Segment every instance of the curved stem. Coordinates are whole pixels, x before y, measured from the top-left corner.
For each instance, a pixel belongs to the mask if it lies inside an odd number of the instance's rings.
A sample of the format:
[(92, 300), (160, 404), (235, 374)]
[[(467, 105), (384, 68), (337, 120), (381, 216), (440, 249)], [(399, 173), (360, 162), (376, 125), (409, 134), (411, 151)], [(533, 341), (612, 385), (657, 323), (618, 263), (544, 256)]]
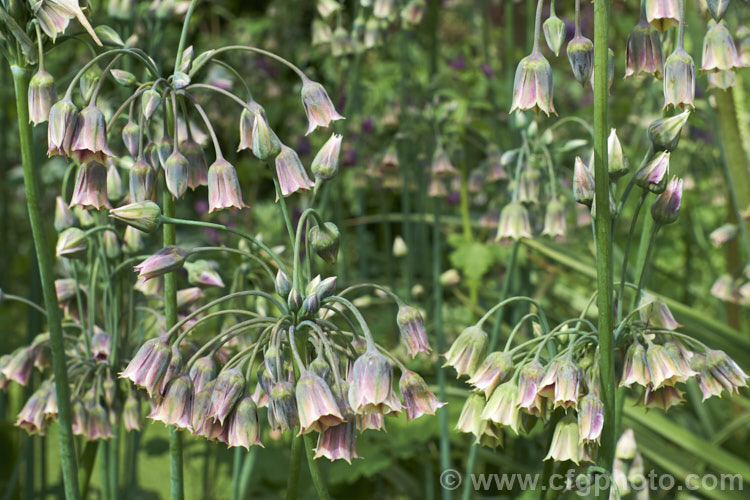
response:
[(6, 294), (0, 290), (0, 303), (6, 300), (8, 300), (20, 302), (36, 310), (42, 314), (46, 316), (47, 312), (44, 308), (32, 301), (23, 297), (11, 294)]
[(256, 47), (235, 45), (233, 46), (227, 46), (214, 50), (211, 54), (201, 61), (201, 64), (192, 68), (190, 72), (191, 77), (196, 73), (212, 59), (222, 53), (237, 50), (257, 53), (273, 59), (287, 66), (299, 76), (304, 81), (302, 82), (310, 81), (303, 71), (286, 59), (273, 53)]
[(47, 324), (50, 334), (50, 346), (58, 407), (58, 414), (61, 468), (66, 500), (77, 500), (79, 496), (75, 443), (72, 431), (72, 417), (69, 386), (61, 317), (54, 285), (54, 274), (41, 207), (41, 194), (39, 172), (35, 165), (34, 156), (33, 134), (29, 121), (28, 90), (31, 74), (27, 68), (15, 65), (11, 65), (16, 100), (17, 116), (27, 206), (47, 315)]
[(635, 229), (639, 215), (641, 209), (648, 193), (649, 192), (644, 190), (641, 195), (631, 222), (623, 258), (622, 271), (619, 289), (617, 313), (618, 317), (621, 317), (622, 313), (622, 309), (624, 289), (627, 278), (627, 271), (629, 263), (629, 259), (632, 240), (635, 233)]
[(191, 0), (191, 2), (186, 13), (182, 28), (181, 34), (178, 45), (173, 73), (177, 72), (182, 62), (182, 56), (185, 49), (189, 27), (189, 24), (198, 1), (196, 0)]

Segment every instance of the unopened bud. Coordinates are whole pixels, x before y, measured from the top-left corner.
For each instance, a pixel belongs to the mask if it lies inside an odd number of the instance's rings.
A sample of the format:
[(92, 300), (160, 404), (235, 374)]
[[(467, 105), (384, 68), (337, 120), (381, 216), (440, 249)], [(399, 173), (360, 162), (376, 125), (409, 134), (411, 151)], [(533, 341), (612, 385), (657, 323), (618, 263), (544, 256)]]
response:
[(330, 264), (334, 264), (337, 260), (340, 241), (340, 234), (336, 225), (331, 222), (327, 222), (322, 226), (315, 226), (310, 229), (309, 234), (311, 245), (313, 249), (319, 257)]

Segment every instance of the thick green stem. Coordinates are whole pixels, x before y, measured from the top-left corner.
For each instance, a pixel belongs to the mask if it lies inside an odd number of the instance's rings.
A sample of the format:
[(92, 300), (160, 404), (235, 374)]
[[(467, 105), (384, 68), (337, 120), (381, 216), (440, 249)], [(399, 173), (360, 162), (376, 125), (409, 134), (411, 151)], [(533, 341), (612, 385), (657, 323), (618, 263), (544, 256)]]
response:
[(87, 496), (92, 472), (97, 454), (99, 443), (99, 441), (87, 441), (80, 458), (80, 467), (78, 471), (78, 482), (80, 486), (80, 497), (85, 500)]
[[(608, 168), (607, 134), (609, 129), (607, 120), (608, 78), (608, 56), (609, 0), (594, 0), (594, 125), (596, 228), (597, 258), (597, 292), (601, 394), (604, 407), (604, 427), (602, 432), (600, 466), (611, 472), (615, 447), (615, 428), (616, 418), (613, 331), (613, 301), (612, 232), (610, 208), (610, 186)], [(602, 495), (607, 496), (609, 491), (605, 491)]]
[(61, 467), (66, 499), (79, 499), (75, 445), (71, 424), (70, 388), (69, 387), (62, 324), (54, 284), (54, 272), (41, 209), (41, 194), (39, 173), (34, 161), (34, 150), (31, 126), (29, 122), (28, 89), (31, 73), (28, 69), (12, 64), (11, 69), (13, 75), (23, 170), (28, 212), (37, 258), (45, 305), (47, 312), (47, 324), (50, 334), (50, 346), (58, 406), (58, 413)]
[(328, 491), (318, 463), (314, 457), (314, 451), (315, 443), (312, 436), (309, 433), (304, 435), (304, 445), (309, 469), (316, 492), (319, 500), (330, 500), (331, 497)]
[(286, 500), (296, 500), (298, 495), (299, 487), (299, 477), (301, 465), (301, 460), (304, 453), (304, 445), (303, 440), (300, 436), (295, 436), (292, 441), (292, 446), (291, 451), (290, 462), (288, 470)]
[[(169, 433), (170, 474), (171, 478), (171, 500), (183, 500), (184, 496), (182, 441), (179, 431), (170, 425)], [(177, 322), (176, 279), (176, 273), (172, 272), (164, 276), (165, 327), (168, 332)], [(172, 224), (163, 224), (163, 243), (164, 247), (176, 244), (176, 226)], [(163, 212), (165, 217), (174, 217), (175, 213), (174, 201), (170, 193), (165, 188), (163, 199)]]

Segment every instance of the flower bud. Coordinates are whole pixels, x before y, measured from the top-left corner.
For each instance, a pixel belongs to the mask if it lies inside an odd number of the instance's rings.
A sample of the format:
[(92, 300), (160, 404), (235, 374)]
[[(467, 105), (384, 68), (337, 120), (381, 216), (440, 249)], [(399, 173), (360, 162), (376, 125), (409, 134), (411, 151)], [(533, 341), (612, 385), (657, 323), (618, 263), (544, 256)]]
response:
[(451, 366), (455, 368), (458, 376), (465, 375), (473, 376), (480, 364), (485, 359), (488, 341), (488, 336), (479, 325), (474, 325), (463, 330), (451, 346), (448, 352), (445, 354), (446, 362), (444, 366)]
[(659, 328), (669, 330), (674, 330), (681, 326), (675, 319), (665, 302), (659, 298), (645, 292), (643, 292), (638, 306), (640, 319), (645, 324)]
[(324, 87), (319, 83), (304, 79), (301, 94), (302, 100), (309, 123), (309, 126), (306, 135), (308, 135), (319, 126), (326, 127), (333, 121), (339, 120), (345, 118), (337, 112)]
[(189, 287), (191, 288), (182, 289), (177, 291), (177, 306), (178, 310), (183, 310), (188, 308), (205, 297), (203, 290), (198, 287)]
[(59, 101), (50, 108), (48, 131), (48, 156), (57, 155), (68, 157), (71, 152), (71, 145), (72, 139), (77, 127), (77, 118), (78, 112), (77, 108), (69, 98)]
[(139, 150), (140, 136), (141, 132), (138, 124), (129, 119), (122, 131), (122, 139), (125, 146), (131, 156), (137, 159)]
[(435, 148), (431, 165), (431, 174), (433, 178), (450, 178), (456, 175), (458, 171), (455, 166), (453, 166), (449, 157), (445, 151), (442, 145), (438, 143), (437, 147)]
[(331, 28), (322, 20), (317, 18), (313, 20), (311, 29), (312, 33), (312, 45), (315, 46), (327, 44), (331, 42), (332, 35)]
[(724, 16), (730, 4), (730, 0), (706, 0), (706, 4), (709, 12), (713, 18), (715, 22), (719, 22)]
[(126, 431), (139, 430), (142, 428), (141, 413), (141, 407), (139, 399), (131, 392), (130, 392), (123, 406), (123, 411), (122, 415), (124, 426)]
[(106, 188), (107, 198), (114, 200), (119, 200), (123, 198), (125, 194), (121, 176), (118, 169), (112, 160), (107, 161), (107, 190)]
[(84, 257), (88, 248), (88, 240), (84, 232), (80, 229), (71, 226), (70, 228), (66, 229), (59, 235), (56, 247), (56, 253), (57, 257), (63, 257), (71, 259), (82, 258)]
[(518, 183), (518, 201), (527, 204), (535, 204), (539, 202), (539, 197), (541, 173), (538, 168), (525, 168), (521, 173)]
[(645, 7), (648, 22), (659, 30), (663, 32), (670, 28), (679, 24), (679, 0), (646, 0)]
[(127, 224), (139, 230), (149, 233), (153, 232), (160, 227), (160, 223), (161, 209), (157, 204), (151, 201), (144, 201), (134, 203), (110, 210), (110, 216)]
[(714, 24), (707, 32), (704, 38), (703, 46), (702, 71), (720, 71), (733, 70), (739, 67), (740, 63), (734, 42), (728, 29), (722, 24)]
[(748, 377), (732, 358), (729, 357), (724, 351), (718, 350), (709, 350), (706, 356), (705, 363), (705, 370), (729, 392), (738, 392), (738, 388), (746, 386)]
[(132, 226), (127, 226), (123, 238), (124, 247), (123, 252), (133, 255), (141, 252), (145, 247), (143, 240), (144, 233)]
[(102, 78), (103, 72), (97, 63), (88, 68), (81, 77), (79, 81), (79, 85), (82, 99), (86, 103), (90, 103), (94, 91), (100, 79)]
[(91, 228), (95, 226), (97, 222), (91, 212), (79, 206), (75, 206), (71, 208), (73, 208), (74, 212), (78, 219), (80, 227), (86, 229)]
[(575, 200), (579, 203), (590, 207), (594, 201), (595, 189), (594, 177), (592, 175), (588, 166), (583, 161), (579, 155), (575, 160), (573, 184), (573, 189)]
[(162, 276), (168, 273), (182, 268), (188, 253), (187, 251), (175, 246), (167, 246), (146, 259), (141, 263), (133, 268), (139, 273), (139, 277), (146, 281), (156, 277)]
[(627, 173), (628, 169), (627, 159), (624, 155), (623, 150), (615, 129), (613, 127), (608, 138), (608, 170), (610, 179), (615, 180)]
[(399, 330), (402, 344), (406, 347), (407, 353), (414, 357), (420, 352), (430, 352), (430, 347), (427, 338), (426, 330), (422, 316), (417, 308), (404, 304), (400, 304), (397, 316), (397, 323)]
[(315, 292), (320, 298), (322, 300), (333, 295), (335, 291), (337, 282), (337, 278), (335, 277), (330, 277), (323, 280), (316, 286)]
[(320, 258), (330, 264), (336, 264), (340, 242), (340, 234), (336, 225), (331, 222), (326, 222), (322, 227), (319, 225), (313, 226), (309, 231), (310, 242), (313, 249)]
[(634, 174), (634, 180), (636, 184), (642, 188), (657, 194), (663, 192), (666, 187), (669, 171), (669, 159), (670, 155), (669, 151), (661, 151), (653, 156), (648, 163)]
[(290, 310), (294, 312), (298, 311), (302, 305), (303, 299), (299, 291), (293, 288), (287, 297), (287, 303)]
[(54, 79), (50, 74), (40, 67), (39, 71), (32, 77), (29, 84), (28, 93), (29, 116), (30, 122), (36, 125), (47, 121), (49, 117), (52, 104), (57, 100), (57, 94)]
[(135, 202), (151, 201), (155, 200), (156, 194), (155, 174), (153, 168), (147, 163), (140, 158), (130, 167), (129, 178), (129, 188), (131, 200)]
[(119, 240), (116, 233), (108, 230), (103, 233), (102, 238), (105, 254), (108, 259), (112, 260), (117, 259), (121, 256), (121, 252)]
[(173, 153), (174, 147), (173, 148), (174, 141), (170, 135), (165, 132), (156, 142), (156, 155), (158, 159), (158, 163), (162, 168), (166, 169), (166, 162), (170, 155)]
[(648, 386), (651, 382), (651, 376), (649, 371), (645, 348), (639, 342), (635, 341), (626, 352), (622, 377), (619, 386), (629, 387), (634, 383), (638, 384), (644, 387)]
[(218, 263), (214, 261), (209, 261), (201, 259), (191, 262), (186, 262), (184, 266), (188, 273), (188, 280), (190, 284), (209, 286), (224, 287), (224, 283), (220, 275), (217, 271)]
[(110, 74), (117, 84), (126, 87), (135, 87), (138, 83), (137, 79), (134, 74), (128, 71), (117, 69), (110, 69)]
[(542, 400), (541, 396), (538, 394), (540, 385), (545, 373), (545, 369), (538, 360), (532, 360), (521, 368), (519, 372), (518, 391), (519, 395), (518, 406), (531, 415), (540, 415), (544, 410), (545, 405)]
[(423, 378), (418, 374), (408, 370), (403, 370), (399, 383), (399, 388), (404, 401), (404, 405), (407, 416), (407, 420), (413, 420), (425, 414), (434, 415), (437, 410), (445, 405), (446, 403), (438, 401), (433, 392), (428, 387)]
[(549, 63), (539, 50), (522, 59), (519, 63), (515, 74), (512, 106), (510, 112), (517, 110), (523, 111), (531, 109), (544, 112), (548, 117), (550, 113), (557, 114), (553, 104), (553, 80), (552, 71)]
[(241, 209), (246, 207), (242, 199), (242, 195), (236, 170), (231, 164), (222, 157), (220, 157), (209, 167), (208, 174), (209, 212), (212, 212), (229, 208), (234, 209)]
[(682, 48), (677, 48), (667, 59), (665, 64), (664, 91), (664, 108), (675, 107), (694, 109), (693, 99), (695, 92), (695, 85), (694, 64), (690, 55), (685, 52)]
[(61, 196), (57, 196), (55, 202), (55, 207), (54, 226), (56, 231), (61, 232), (67, 228), (75, 226), (78, 222), (76, 217), (65, 202)]
[(296, 151), (282, 144), (281, 149), (275, 160), (276, 171), (282, 196), (286, 197), (294, 193), (312, 188), (314, 184), (310, 179)]
[(192, 415), (192, 405), (195, 392), (192, 381), (188, 376), (183, 374), (169, 381), (166, 387), (165, 393), (163, 398), (159, 404), (149, 416), (152, 420), (160, 421), (167, 425), (175, 426), (179, 429), (190, 428)]
[(515, 240), (532, 237), (531, 228), (529, 219), (528, 210), (520, 202), (512, 202), (505, 205), (501, 212), (497, 231), (496, 240), (510, 239)]
[(402, 20), (406, 26), (416, 26), (422, 21), (426, 5), (425, 0), (409, 0), (403, 8), (400, 14)]
[(318, 295), (313, 293), (313, 294), (307, 296), (304, 300), (301, 307), (303, 311), (309, 314), (314, 314), (318, 312), (320, 308), (321, 304), (320, 299)]
[(6, 360), (6, 364), (0, 368), (0, 373), (8, 380), (14, 381), (23, 386), (27, 384), (33, 370), (34, 362), (33, 350), (28, 347), (22, 347), (15, 350)]
[(662, 79), (662, 66), (663, 54), (660, 33), (643, 17), (632, 31), (628, 37), (626, 48), (626, 69), (625, 78), (642, 74), (650, 74), (658, 79)]
[(276, 292), (279, 296), (284, 297), (288, 296), (292, 289), (292, 285), (289, 278), (283, 271), (279, 270), (276, 275), (275, 282), (275, 286)]
[(669, 224), (675, 222), (678, 218), (680, 209), (683, 189), (683, 180), (674, 176), (670, 181), (663, 193), (659, 194), (651, 208), (652, 216), (657, 224)]
[(282, 151), (282, 146), (280, 141), (275, 133), (270, 127), (265, 116), (265, 113), (262, 108), (258, 107), (259, 109), (254, 112), (254, 117), (252, 129), (252, 150), (254, 155), (261, 160), (266, 161), (277, 156)]
[(167, 188), (174, 198), (179, 198), (183, 196), (187, 189), (188, 185), (188, 160), (182, 155), (178, 149), (175, 149), (167, 159), (164, 166), (165, 170), (165, 180)]
[(152, 89), (148, 89), (143, 92), (141, 99), (142, 107), (142, 111), (146, 120), (149, 120), (153, 114), (161, 104), (161, 95), (156, 91)]
[(203, 148), (195, 141), (190, 139), (179, 144), (180, 150), (187, 160), (188, 164), (188, 187), (193, 190), (200, 186), (208, 184), (208, 168)]
[(566, 49), (569, 61), (573, 71), (574, 76), (584, 88), (588, 84), (591, 79), (593, 68), (593, 57), (594, 51), (593, 42), (589, 39), (579, 34), (569, 41)]
[(241, 113), (239, 128), (240, 142), (237, 151), (240, 151), (252, 148), (253, 130), (255, 116), (253, 113), (248, 107), (244, 107)]
[(311, 166), (311, 170), (316, 180), (326, 181), (332, 178), (337, 174), (339, 167), (339, 158), (341, 147), (342, 135), (333, 134), (329, 140), (322, 147), (313, 160)]
[(281, 380), (277, 382), (272, 386), (269, 394), (268, 415), (269, 424), (272, 429), (282, 430), (289, 430), (294, 428), (299, 421), (298, 411), (296, 403), (294, 387), (289, 382)]
[(79, 162), (95, 161), (99, 163), (105, 163), (108, 157), (114, 157), (108, 146), (106, 134), (106, 121), (103, 112), (92, 103), (82, 110), (78, 118), (78, 123), (72, 139), (70, 148), (72, 153)]
[(581, 443), (599, 442), (603, 426), (604, 418), (604, 406), (600, 398), (593, 394), (588, 394), (582, 398), (579, 405), (578, 418), (578, 425), (579, 439)]
[(566, 35), (566, 29), (564, 21), (563, 21), (553, 13), (552, 13), (543, 24), (543, 31), (547, 45), (552, 52), (559, 57), (559, 53), (565, 41)]
[(648, 128), (648, 136), (655, 150), (660, 151), (662, 150), (671, 151), (677, 147), (682, 129), (689, 117), (691, 110), (687, 109), (680, 114), (670, 117), (657, 120), (651, 123)]
[(207, 385), (215, 380), (217, 367), (213, 358), (210, 354), (201, 357), (196, 360), (190, 368), (189, 375), (197, 393), (205, 389)]

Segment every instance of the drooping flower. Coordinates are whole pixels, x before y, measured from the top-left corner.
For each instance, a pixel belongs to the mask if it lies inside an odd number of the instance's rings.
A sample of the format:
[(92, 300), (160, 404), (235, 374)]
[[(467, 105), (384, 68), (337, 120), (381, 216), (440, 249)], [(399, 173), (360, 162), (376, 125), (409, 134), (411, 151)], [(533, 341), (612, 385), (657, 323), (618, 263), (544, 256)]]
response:
[(551, 398), (555, 408), (562, 406), (565, 409), (577, 407), (582, 372), (568, 357), (554, 359), (547, 367), (544, 376), (539, 384), (538, 394), (541, 396)]
[(105, 163), (107, 158), (116, 156), (110, 150), (107, 141), (106, 121), (103, 112), (92, 103), (80, 112), (76, 128), (71, 140), (70, 151), (80, 163), (94, 161), (102, 164)]
[(208, 170), (209, 212), (230, 208), (233, 209), (241, 209), (246, 207), (242, 199), (242, 195), (236, 170), (231, 164), (222, 157), (218, 157)]
[(153, 397), (160, 386), (163, 378), (167, 371), (171, 356), (171, 349), (166, 339), (162, 337), (158, 337), (147, 341), (142, 345), (120, 376), (129, 379), (137, 386), (144, 388)]
[(670, 151), (661, 151), (653, 156), (646, 165), (645, 165), (634, 174), (634, 180), (636, 184), (642, 188), (650, 191), (654, 193), (661, 193), (666, 189), (669, 170)]
[(309, 177), (296, 151), (282, 144), (280, 152), (275, 159), (276, 171), (282, 196), (286, 197), (296, 192), (308, 190), (314, 186), (314, 182)]
[(315, 451), (315, 459), (324, 457), (332, 461), (342, 459), (349, 463), (354, 458), (361, 458), (355, 449), (356, 433), (356, 425), (353, 421), (348, 421), (326, 429), (320, 433)]
[(248, 450), (253, 445), (263, 446), (260, 439), (260, 430), (256, 405), (252, 398), (248, 396), (243, 396), (237, 403), (229, 418), (227, 426), (225, 428), (225, 441), (229, 447), (241, 446)]
[(507, 381), (513, 373), (513, 367), (512, 356), (506, 352), (494, 352), (489, 354), (481, 365), (477, 369), (468, 382), (476, 388), (484, 392), (486, 397), (490, 396), (498, 384)]
[(509, 202), (501, 211), (496, 240), (508, 239), (517, 240), (524, 238), (532, 238), (531, 227), (529, 219), (528, 211), (524, 205), (518, 202)]
[(402, 343), (410, 355), (414, 357), (420, 352), (430, 352), (430, 347), (427, 338), (424, 320), (420, 312), (414, 307), (403, 304), (399, 306), (397, 315), (397, 322), (399, 329)]
[(107, 196), (107, 170), (105, 166), (92, 160), (91, 162), (83, 163), (79, 169), (73, 194), (71, 198), (70, 207), (77, 206), (84, 208), (112, 208)]
[(593, 42), (589, 39), (577, 32), (573, 39), (569, 41), (566, 49), (568, 58), (575, 77), (584, 88), (591, 80), (593, 65), (594, 49)]
[(55, 104), (50, 108), (48, 130), (48, 156), (59, 155), (66, 157), (71, 155), (71, 146), (72, 140), (77, 128), (78, 120), (78, 109), (70, 98), (65, 98)]
[(379, 413), (383, 414), (396, 413), (402, 411), (402, 406), (393, 388), (393, 367), (386, 357), (378, 351), (374, 344), (369, 344), (364, 354), (357, 358), (351, 371), (350, 384), (348, 391), (348, 403), (356, 413)]
[(670, 330), (674, 330), (681, 326), (675, 319), (665, 302), (659, 298), (643, 291), (639, 305), (639, 313), (641, 321), (651, 326)]
[(626, 51), (626, 69), (625, 78), (646, 74), (652, 75), (658, 79), (662, 78), (662, 66), (663, 54), (660, 34), (648, 21), (643, 15), (635, 27), (634, 27), (627, 40)]
[(407, 370), (403, 370), (399, 383), (399, 388), (404, 401), (404, 408), (406, 412), (408, 420), (413, 420), (425, 414), (434, 415), (437, 410), (446, 404), (438, 401), (433, 392), (429, 390), (423, 378), (414, 372)]
[(552, 71), (549, 63), (540, 51), (536, 51), (520, 61), (515, 74), (512, 106), (510, 112), (517, 110), (522, 111), (530, 109), (544, 112), (547, 116), (551, 113), (557, 114), (553, 104), (553, 80)]
[(280, 380), (271, 387), (269, 392), (268, 413), (269, 424), (272, 429), (287, 430), (293, 429), (299, 423), (299, 417), (296, 402), (294, 388), (291, 383), (284, 380)]
[(574, 168), (573, 187), (574, 196), (576, 201), (577, 202), (590, 207), (593, 203), (594, 199), (595, 187), (594, 178), (589, 168), (579, 155), (575, 160)]
[(482, 412), (480, 418), (484, 420), (489, 420), (498, 424), (509, 427), (517, 434), (520, 422), (520, 414), (518, 406), (518, 387), (513, 379), (500, 385), (493, 391)]
[(474, 325), (467, 328), (459, 335), (445, 355), (446, 361), (445, 366), (451, 366), (457, 371), (457, 377), (464, 375), (473, 376), (485, 357), (488, 343), (488, 336), (482, 329), (480, 325)]
[(304, 78), (301, 92), (301, 97), (309, 123), (309, 127), (305, 135), (309, 134), (319, 126), (327, 128), (332, 121), (339, 120), (345, 118), (337, 112), (324, 87), (320, 84)]
[(549, 451), (544, 460), (564, 461), (569, 460), (577, 465), (584, 457), (583, 449), (580, 443), (579, 435), (578, 424), (573, 416), (567, 415), (558, 422), (555, 428)]
[(344, 418), (331, 390), (323, 378), (307, 369), (301, 376), (297, 382), (296, 391), (295, 391), (300, 424), (299, 435), (315, 431), (321, 432), (330, 427), (336, 426), (344, 422)]
[(332, 178), (337, 174), (339, 167), (339, 157), (341, 148), (342, 136), (334, 133), (315, 156), (311, 165), (311, 170), (316, 180), (326, 181)]
[(181, 198), (187, 190), (189, 182), (189, 164), (187, 159), (176, 147), (164, 163), (165, 180), (167, 188), (174, 198)]
[(219, 421), (223, 425), (235, 406), (242, 396), (245, 388), (245, 377), (241, 370), (237, 368), (230, 368), (223, 371), (216, 377), (211, 399), (211, 406), (206, 417)]
[(679, 24), (679, 0), (646, 0), (645, 7), (648, 22), (659, 30), (663, 32), (670, 28)]
[(563, 238), (566, 234), (566, 213), (564, 205), (559, 199), (555, 198), (548, 202), (546, 208), (544, 222), (544, 226), (542, 231), (542, 235), (554, 238)]
[(578, 423), (579, 439), (581, 443), (595, 442), (599, 442), (603, 426), (604, 418), (604, 406), (601, 400), (594, 394), (588, 394), (581, 399), (578, 412)]
[(47, 121), (49, 117), (52, 105), (57, 99), (57, 95), (54, 78), (41, 66), (31, 79), (28, 90), (29, 116), (30, 122), (36, 125)]
[(545, 370), (541, 363), (537, 360), (533, 360), (526, 364), (520, 369), (518, 383), (518, 404), (520, 408), (533, 415), (539, 415), (544, 411), (542, 398), (539, 394), (539, 388), (544, 376)]
[(192, 405), (195, 392), (192, 381), (187, 375), (183, 374), (170, 380), (166, 387), (163, 398), (148, 417), (154, 420), (163, 422), (166, 425), (174, 426), (180, 429), (190, 428), (192, 419)]
[(733, 39), (728, 29), (723, 24), (717, 23), (709, 28), (704, 38), (702, 64), (701, 69), (704, 71), (721, 71), (734, 70), (741, 65)]
[(695, 93), (695, 82), (694, 65), (692, 57), (679, 46), (667, 59), (665, 64), (664, 91), (664, 108), (675, 107), (694, 109), (693, 101)]

